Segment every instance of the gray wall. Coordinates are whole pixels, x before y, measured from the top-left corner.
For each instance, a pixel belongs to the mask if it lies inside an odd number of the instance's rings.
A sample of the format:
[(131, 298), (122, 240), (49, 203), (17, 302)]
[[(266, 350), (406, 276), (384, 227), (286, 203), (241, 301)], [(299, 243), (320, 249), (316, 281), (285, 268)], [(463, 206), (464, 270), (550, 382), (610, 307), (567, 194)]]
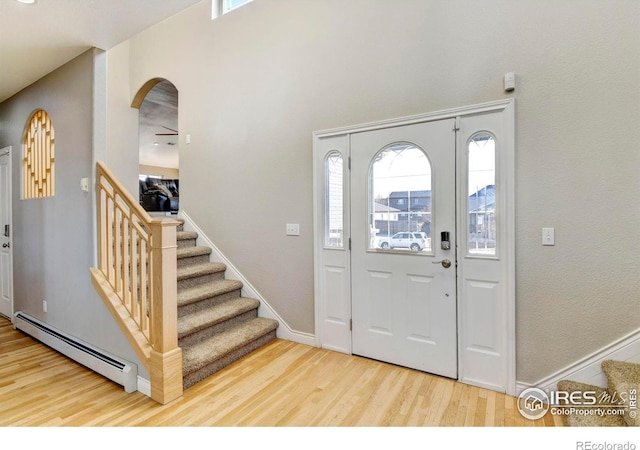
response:
[[(312, 131), (480, 103), (512, 96), (516, 98), (517, 379), (533, 383), (640, 327), (640, 264), (639, 151), (636, 131), (640, 123), (640, 3), (635, 0), (487, 0), (476, 2), (457, 0), (258, 0), (211, 22), (209, 0), (203, 2), (129, 40), (108, 68), (114, 74), (126, 74), (130, 96), (119, 104), (124, 111), (139, 88), (154, 76), (167, 78), (179, 89), (181, 206), (296, 331), (313, 332)], [(510, 95), (502, 90), (502, 76), (507, 71), (517, 72), (517, 89)], [(541, 227), (556, 227), (556, 246), (541, 245)], [(285, 237), (285, 223), (301, 223), (300, 238)], [(185, 145), (184, 135), (191, 134), (191, 145)], [(115, 119), (114, 129), (125, 129)]]
[[(209, 0), (205, 1), (108, 52), (107, 161), (134, 191), (137, 184), (137, 118), (129, 106), (134, 93), (150, 78), (166, 77), (180, 90), (181, 204), (296, 331), (313, 332), (313, 294), (311, 132), (317, 130), (477, 103), (514, 95), (516, 99), (516, 213), (518, 380), (532, 383), (638, 328), (640, 320), (639, 285), (639, 151), (635, 132), (640, 122), (640, 4), (634, 0), (607, 2), (600, 0), (487, 0), (482, 2), (399, 0), (390, 9), (388, 0), (259, 0), (212, 22), (209, 18)], [(52, 116), (57, 133), (57, 196), (48, 200), (14, 201), (15, 307), (94, 344), (134, 361), (134, 356), (91, 287), (87, 270), (92, 263), (91, 231), (92, 197), (78, 190), (79, 178), (91, 175), (91, 56), (89, 52), (0, 105), (0, 146), (13, 145), (14, 192), (19, 192), (20, 142), (25, 121), (34, 109), (44, 107)], [(503, 93), (500, 80), (506, 71), (516, 71), (518, 86), (513, 94)], [(556, 227), (556, 247), (540, 246), (540, 228)], [(303, 234), (297, 239), (283, 236), (286, 222), (300, 222)], [(192, 145), (184, 145), (184, 134), (192, 134)], [(42, 313), (42, 299), (49, 302), (49, 313)]]
[[(94, 58), (101, 53), (91, 50), (83, 54), (17, 94), (0, 105), (0, 147), (12, 145), (13, 149), (13, 200), (14, 310), (24, 312), (89, 343), (138, 364), (140, 374), (148, 379), (148, 374), (137, 358), (101, 300), (91, 285), (89, 267), (93, 266), (94, 250), (94, 194), (80, 191), (80, 178), (88, 177), (93, 185), (93, 120)], [(44, 108), (50, 116), (55, 130), (55, 196), (50, 198), (21, 200), (21, 145), (24, 128), (33, 111)], [(42, 300), (47, 300), (48, 312), (43, 313)]]

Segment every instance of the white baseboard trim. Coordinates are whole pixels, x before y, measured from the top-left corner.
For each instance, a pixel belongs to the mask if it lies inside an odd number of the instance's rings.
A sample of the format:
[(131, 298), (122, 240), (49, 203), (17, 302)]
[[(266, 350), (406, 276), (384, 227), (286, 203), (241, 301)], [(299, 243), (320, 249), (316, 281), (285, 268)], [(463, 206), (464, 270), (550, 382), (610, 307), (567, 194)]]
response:
[(137, 380), (137, 390), (148, 397), (151, 397), (151, 386), (150, 381), (138, 375)]
[(56, 351), (95, 372), (123, 386), (126, 392), (134, 392), (137, 388), (138, 365), (119, 357), (52, 326), (47, 323), (20, 311), (14, 313), (14, 326)]
[(316, 347), (318, 346), (316, 335), (293, 330), (278, 314), (251, 284), (230, 261), (213, 243), (207, 236), (183, 210), (180, 210), (177, 217), (184, 220), (184, 230), (198, 233), (197, 245), (204, 245), (209, 247), (213, 250), (210, 259), (213, 262), (219, 262), (224, 263), (227, 267), (225, 274), (226, 278), (243, 282), (242, 295), (246, 297), (254, 298), (260, 301), (260, 306), (258, 312), (259, 316), (273, 319), (278, 321), (280, 325), (276, 330), (276, 334), (278, 338)]
[(548, 391), (557, 389), (557, 382), (563, 380), (570, 380), (606, 388), (608, 383), (606, 376), (603, 372), (601, 366), (602, 361), (610, 359), (621, 361), (626, 361), (636, 363), (640, 363), (640, 329), (637, 329), (622, 338), (555, 373), (533, 384), (521, 382), (517, 382), (516, 387), (516, 395), (518, 395), (524, 390), (530, 387), (535, 387)]

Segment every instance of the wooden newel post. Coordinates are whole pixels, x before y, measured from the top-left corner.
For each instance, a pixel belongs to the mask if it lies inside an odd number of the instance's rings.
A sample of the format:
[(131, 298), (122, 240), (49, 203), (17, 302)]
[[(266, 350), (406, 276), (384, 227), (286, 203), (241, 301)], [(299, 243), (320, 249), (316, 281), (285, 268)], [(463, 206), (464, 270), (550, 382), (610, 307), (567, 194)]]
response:
[(151, 223), (151, 232), (152, 236), (151, 251), (152, 267), (150, 317), (150, 341), (152, 347), (150, 368), (151, 388), (151, 397), (160, 403), (165, 404), (181, 396), (183, 392), (182, 373), (182, 350), (178, 347), (177, 314), (177, 244), (176, 233), (178, 222), (173, 220), (163, 219), (154, 219)]

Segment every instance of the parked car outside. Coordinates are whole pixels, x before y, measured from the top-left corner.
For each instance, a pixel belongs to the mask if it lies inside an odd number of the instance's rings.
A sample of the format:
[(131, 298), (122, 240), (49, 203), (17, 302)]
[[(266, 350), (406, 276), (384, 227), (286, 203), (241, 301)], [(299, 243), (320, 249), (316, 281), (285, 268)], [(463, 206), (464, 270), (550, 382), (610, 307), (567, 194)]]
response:
[(421, 251), (428, 247), (428, 238), (425, 232), (399, 232), (388, 238), (384, 238), (380, 239), (379, 244), (380, 248), (384, 249), (407, 248), (413, 251)]
[(380, 233), (376, 235), (375, 235), (371, 244), (371, 248), (380, 248), (381, 246), (381, 242), (386, 241), (388, 242), (391, 236), (387, 233)]

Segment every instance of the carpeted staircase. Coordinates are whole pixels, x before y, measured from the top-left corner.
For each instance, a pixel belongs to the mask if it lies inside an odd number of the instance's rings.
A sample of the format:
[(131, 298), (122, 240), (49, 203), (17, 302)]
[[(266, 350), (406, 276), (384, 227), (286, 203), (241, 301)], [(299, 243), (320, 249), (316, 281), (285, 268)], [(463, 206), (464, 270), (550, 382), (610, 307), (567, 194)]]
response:
[[(637, 402), (637, 396), (640, 389), (640, 364), (628, 362), (609, 360), (604, 360), (601, 365), (608, 382), (607, 388), (566, 380), (558, 381), (558, 391), (576, 392), (595, 391), (597, 400), (598, 408), (590, 407), (576, 407), (572, 414), (563, 415), (563, 419), (566, 426), (583, 427), (606, 426), (622, 427), (629, 426), (640, 426), (640, 406)], [(615, 412), (624, 412), (619, 415)]]
[(258, 317), (258, 308), (260, 304), (259, 300), (241, 297), (242, 282), (225, 278), (226, 265), (210, 261), (211, 248), (196, 245), (198, 234), (194, 232), (184, 231), (184, 221), (180, 220), (177, 234), (178, 314), (178, 345), (183, 349), (183, 387), (186, 389), (274, 339), (278, 322), (271, 319)]

